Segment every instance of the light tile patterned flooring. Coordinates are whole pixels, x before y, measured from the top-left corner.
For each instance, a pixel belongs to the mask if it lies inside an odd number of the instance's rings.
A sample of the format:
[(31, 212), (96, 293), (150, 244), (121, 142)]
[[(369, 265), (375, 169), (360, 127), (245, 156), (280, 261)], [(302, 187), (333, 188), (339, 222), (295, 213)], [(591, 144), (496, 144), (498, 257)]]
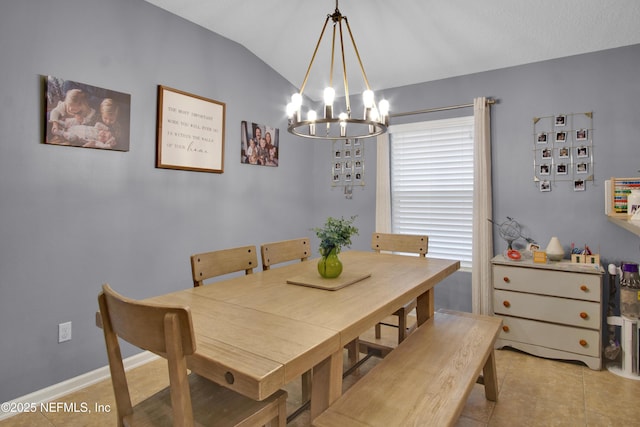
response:
[[(548, 426), (640, 426), (640, 381), (622, 378), (606, 370), (594, 371), (580, 364), (548, 360), (509, 350), (500, 350), (495, 353), (499, 384), (499, 403), (488, 402), (484, 397), (483, 387), (475, 384), (457, 427)], [(49, 427), (53, 426), (80, 427), (116, 425), (115, 409), (111, 382), (106, 380), (57, 400), (59, 402), (86, 403), (91, 410), (97, 405), (109, 405), (114, 410), (110, 413), (35, 413), (18, 415), (0, 422), (0, 427)], [(165, 361), (159, 359), (128, 372), (133, 404), (168, 384)], [(293, 412), (299, 404), (300, 399), (299, 380), (287, 386), (289, 393), (289, 413)], [(297, 427), (310, 426), (309, 415), (307, 410), (287, 425)], [(361, 367), (359, 375), (365, 375), (379, 360), (372, 358)], [(345, 379), (344, 388), (349, 388), (359, 377), (354, 374)]]

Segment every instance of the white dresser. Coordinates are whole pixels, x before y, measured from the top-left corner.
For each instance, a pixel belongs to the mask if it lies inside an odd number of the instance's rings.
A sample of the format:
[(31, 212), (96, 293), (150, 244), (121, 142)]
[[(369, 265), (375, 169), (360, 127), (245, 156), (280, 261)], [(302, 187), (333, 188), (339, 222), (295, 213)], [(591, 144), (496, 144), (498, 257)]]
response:
[(600, 370), (602, 366), (602, 301), (603, 275), (604, 271), (600, 265), (573, 264), (567, 261), (538, 264), (531, 260), (515, 261), (508, 260), (502, 254), (492, 258), (493, 286), (493, 307), (495, 315), (503, 319), (503, 329), (496, 343), (497, 348), (508, 346), (538, 356), (556, 359), (583, 361), (590, 369)]

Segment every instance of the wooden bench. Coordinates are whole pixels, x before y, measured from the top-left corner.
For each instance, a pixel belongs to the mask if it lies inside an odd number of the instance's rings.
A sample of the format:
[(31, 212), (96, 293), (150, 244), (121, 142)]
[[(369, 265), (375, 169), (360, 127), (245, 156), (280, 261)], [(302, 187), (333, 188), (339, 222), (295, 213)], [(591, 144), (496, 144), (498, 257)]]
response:
[(468, 397), (482, 370), (486, 399), (496, 402), (498, 393), (494, 353), (494, 344), (499, 332), (502, 321), (498, 318), (451, 311), (441, 310), (410, 335), (394, 350), (311, 423), (315, 427), (380, 426), (452, 426), (460, 416)]

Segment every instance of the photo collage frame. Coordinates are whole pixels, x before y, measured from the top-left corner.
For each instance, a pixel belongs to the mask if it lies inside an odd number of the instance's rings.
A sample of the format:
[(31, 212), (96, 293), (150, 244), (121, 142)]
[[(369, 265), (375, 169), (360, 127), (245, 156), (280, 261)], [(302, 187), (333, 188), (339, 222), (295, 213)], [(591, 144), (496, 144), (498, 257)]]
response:
[(365, 181), (364, 177), (365, 171), (364, 148), (364, 143), (359, 139), (346, 139), (344, 140), (334, 140), (332, 146), (332, 156), (331, 179), (332, 187), (365, 186)]
[(571, 182), (574, 191), (586, 191), (588, 181), (593, 181), (594, 177), (593, 135), (593, 112), (582, 113), (560, 114), (542, 117), (534, 117), (533, 122), (533, 153), (534, 179), (540, 192), (550, 192), (554, 183), (561, 181)]

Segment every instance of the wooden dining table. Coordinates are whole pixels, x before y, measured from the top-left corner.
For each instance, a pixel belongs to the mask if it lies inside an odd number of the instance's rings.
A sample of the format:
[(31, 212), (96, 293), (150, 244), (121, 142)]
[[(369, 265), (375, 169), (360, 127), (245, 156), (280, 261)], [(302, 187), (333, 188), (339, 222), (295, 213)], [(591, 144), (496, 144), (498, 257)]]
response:
[[(187, 358), (188, 368), (207, 378), (256, 400), (264, 399), (308, 370), (312, 370), (310, 413), (313, 420), (342, 394), (343, 347), (410, 300), (417, 299), (417, 319), (419, 325), (431, 317), (434, 311), (433, 287), (444, 278), (459, 269), (458, 261), (359, 251), (349, 251), (339, 254), (347, 277), (356, 277), (356, 281), (334, 291), (313, 286), (326, 283), (330, 289), (333, 279), (320, 279), (315, 260), (290, 264), (281, 267), (223, 280), (199, 287), (186, 289), (150, 298), (144, 301), (186, 305), (191, 309), (196, 339), (196, 352)], [(313, 278), (309, 285), (291, 283), (306, 277)]]

